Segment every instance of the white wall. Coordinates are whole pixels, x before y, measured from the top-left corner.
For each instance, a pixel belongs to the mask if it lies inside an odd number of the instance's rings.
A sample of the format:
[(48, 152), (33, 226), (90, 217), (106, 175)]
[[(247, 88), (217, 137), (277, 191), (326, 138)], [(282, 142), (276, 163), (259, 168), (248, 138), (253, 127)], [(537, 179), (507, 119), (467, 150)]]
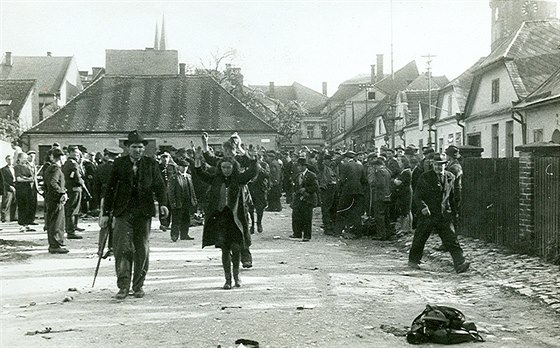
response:
[[(484, 150), (481, 156), (487, 158), (492, 157), (492, 124), (498, 124), (499, 129), (498, 133), (499, 137), (499, 157), (506, 157), (506, 121), (512, 121), (511, 114), (506, 114), (478, 119), (473, 121), (469, 121), (466, 125), (465, 145), (466, 144), (469, 133), (475, 133), (480, 132), (481, 136), (481, 146)], [(522, 144), (522, 132), (521, 125), (517, 122), (513, 120), (514, 147)], [(514, 150), (513, 155), (517, 157), (520, 154)]]
[[(474, 116), (479, 113), (506, 108), (512, 106), (512, 101), (517, 101), (518, 99), (506, 68), (502, 65), (500, 67), (485, 73), (481, 79), (475, 99), (469, 116)], [(499, 95), (499, 101), (493, 104), (491, 98), (492, 94), (492, 82), (495, 78), (500, 80)]]
[(527, 142), (530, 143), (534, 142), (533, 131), (539, 129), (543, 129), (543, 141), (547, 142), (551, 140), (552, 134), (556, 129), (560, 129), (560, 102), (533, 109), (526, 110), (527, 128)]

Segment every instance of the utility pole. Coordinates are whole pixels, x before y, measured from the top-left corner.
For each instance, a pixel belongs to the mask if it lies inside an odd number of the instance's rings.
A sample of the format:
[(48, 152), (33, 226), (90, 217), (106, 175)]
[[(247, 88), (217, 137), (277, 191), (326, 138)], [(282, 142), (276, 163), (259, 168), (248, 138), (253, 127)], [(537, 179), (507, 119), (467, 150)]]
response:
[(433, 124), (432, 119), (432, 101), (431, 97), (432, 87), (431, 85), (432, 81), (432, 69), (431, 65), (432, 61), (432, 58), (436, 57), (435, 55), (431, 55), (429, 52), (427, 55), (421, 57), (427, 58), (427, 64), (428, 86), (428, 107), (429, 105), (428, 114), (428, 146), (432, 146), (432, 132), (435, 132), (432, 128)]
[[(366, 137), (365, 142), (367, 146), (368, 140), (368, 135), (367, 137), (368, 132), (367, 130), (370, 125), (370, 120), (368, 114), (368, 109), (369, 89), (374, 86), (374, 83), (362, 83), (364, 84), (359, 84), (359, 87), (364, 89), (365, 93), (365, 107), (366, 127)], [(372, 142), (373, 142), (374, 134), (373, 134), (372, 138)]]

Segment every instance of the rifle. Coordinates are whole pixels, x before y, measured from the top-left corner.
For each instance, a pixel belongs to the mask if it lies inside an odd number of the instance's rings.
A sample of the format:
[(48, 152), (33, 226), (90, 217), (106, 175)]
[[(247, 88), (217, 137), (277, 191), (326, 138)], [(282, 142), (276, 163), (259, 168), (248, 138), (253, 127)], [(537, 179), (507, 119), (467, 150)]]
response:
[(111, 213), (109, 217), (107, 224), (107, 232), (102, 241), (101, 250), (100, 248), (101, 251), (99, 255), (95, 271), (93, 280), (92, 287), (93, 288), (95, 284), (96, 278), (98, 274), (100, 266), (101, 261), (104, 257), (103, 256), (103, 251), (104, 249), (110, 234), (112, 233), (112, 220), (113, 218)]

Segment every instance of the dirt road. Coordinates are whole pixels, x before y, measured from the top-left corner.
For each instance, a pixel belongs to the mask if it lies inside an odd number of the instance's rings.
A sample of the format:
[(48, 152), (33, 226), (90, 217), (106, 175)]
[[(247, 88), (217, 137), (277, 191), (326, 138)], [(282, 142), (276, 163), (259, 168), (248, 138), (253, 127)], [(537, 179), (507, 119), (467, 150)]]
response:
[[(406, 268), (406, 250), (397, 242), (386, 243), (370, 240), (344, 240), (322, 235), (318, 227), (319, 219), (316, 215), (313, 240), (308, 243), (290, 240), (290, 208), (279, 213), (265, 213), (264, 233), (254, 235), (253, 246), (254, 268), (241, 271), (243, 285), (240, 289), (222, 290), (223, 280), (219, 250), (212, 248), (201, 249), (201, 226), (192, 230), (195, 241), (171, 242), (168, 233), (152, 231), (150, 268), (145, 285), (146, 296), (142, 299), (128, 298), (121, 302), (112, 298), (117, 291), (113, 260), (104, 260), (95, 288), (91, 287), (96, 258), (97, 231), (94, 219), (86, 222), (85, 240), (68, 240), (68, 255), (51, 255), (47, 253), (46, 236), (42, 231), (22, 234), (6, 225), (1, 233), (3, 240), (20, 240), (36, 243), (41, 246), (12, 246), (13, 250), (32, 256), (27, 259), (22, 255), (0, 263), (1, 281), (1, 347), (218, 347), (233, 347), (236, 339), (245, 338), (258, 341), (262, 347), (409, 347), (403, 335), (414, 318), (428, 303), (448, 305), (461, 309), (469, 319), (478, 325), (487, 342), (461, 346), (508, 347), (560, 347), (560, 318), (551, 310), (520, 296), (502, 291), (496, 284), (473, 272), (457, 275), (448, 265), (430, 265), (428, 272)], [(154, 219), (153, 228), (160, 226)]]

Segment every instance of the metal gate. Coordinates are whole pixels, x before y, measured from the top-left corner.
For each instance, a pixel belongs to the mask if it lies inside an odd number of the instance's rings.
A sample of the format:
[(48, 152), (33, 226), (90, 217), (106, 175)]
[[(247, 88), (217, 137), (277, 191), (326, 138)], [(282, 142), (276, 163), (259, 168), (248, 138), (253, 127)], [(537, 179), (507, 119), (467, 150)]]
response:
[(460, 214), (462, 219), (459, 228), (459, 232), (464, 235), (503, 245), (514, 248), (518, 245), (519, 235), (519, 158), (465, 158), (463, 165), (463, 185)]
[(553, 261), (557, 260), (560, 256), (560, 157), (535, 157), (534, 188), (534, 216), (535, 234), (534, 247), (536, 252), (546, 260)]

